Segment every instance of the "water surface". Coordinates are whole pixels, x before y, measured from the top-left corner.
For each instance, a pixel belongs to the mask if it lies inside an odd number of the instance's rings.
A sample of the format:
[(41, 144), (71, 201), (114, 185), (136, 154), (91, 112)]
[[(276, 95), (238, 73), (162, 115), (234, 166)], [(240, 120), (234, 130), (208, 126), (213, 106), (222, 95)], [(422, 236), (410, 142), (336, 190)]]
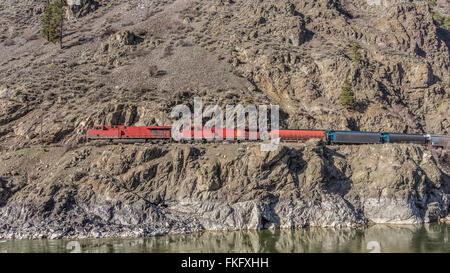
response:
[(105, 253), (123, 253), (127, 252), (144, 253), (198, 252), (205, 253), (225, 252), (254, 253), (326, 253), (331, 252), (346, 253), (393, 252), (421, 253), (434, 252), (450, 253), (450, 225), (443, 223), (438, 224), (416, 225), (376, 225), (362, 229), (339, 229), (309, 228), (293, 230), (274, 230), (252, 231), (222, 232), (208, 232), (186, 235), (172, 235), (141, 239), (94, 239), (72, 240), (0, 240), (0, 253), (35, 252), (45, 252), (58, 253), (62, 252)]

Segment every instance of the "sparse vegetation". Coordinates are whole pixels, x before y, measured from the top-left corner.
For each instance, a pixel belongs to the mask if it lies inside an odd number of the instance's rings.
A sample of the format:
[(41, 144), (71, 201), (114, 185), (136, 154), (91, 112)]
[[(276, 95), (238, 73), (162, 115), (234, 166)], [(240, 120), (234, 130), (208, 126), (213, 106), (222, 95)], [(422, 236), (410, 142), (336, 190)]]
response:
[(443, 28), (450, 31), (450, 16), (447, 16), (444, 20)]
[(354, 110), (356, 106), (355, 99), (355, 97), (353, 89), (348, 79), (346, 80), (345, 80), (344, 84), (341, 88), (341, 93), (339, 97), (339, 100), (341, 104), (349, 110)]
[(246, 98), (245, 99), (244, 103), (247, 107), (247, 105), (251, 105), (254, 104), (254, 98), (252, 97), (248, 97)]
[(450, 16), (446, 16), (446, 17), (440, 14), (440, 12), (436, 10), (433, 10), (432, 12), (434, 21), (435, 21), (438, 26), (444, 29), (449, 30), (450, 30)]
[(430, 0), (432, 1), (428, 1), (431, 11), (434, 20), (437, 25), (442, 28), (450, 31), (450, 16), (445, 16), (441, 14), (438, 10), (434, 9), (437, 5), (437, 4), (436, 0)]
[(59, 43), (61, 49), (63, 46), (64, 22), (64, 18), (65, 6), (67, 5), (66, 0), (53, 0), (47, 4), (45, 8), (44, 12), (42, 16), (41, 27), (41, 36), (45, 38), (50, 42), (55, 43)]
[(351, 54), (350, 58), (354, 61), (360, 63), (364, 63), (365, 61), (365, 60), (361, 52), (362, 47), (361, 46), (358, 41), (354, 41), (351, 45)]
[(434, 21), (440, 26), (443, 25), (444, 21), (445, 18), (441, 15), (439, 11), (435, 10), (430, 11), (432, 12)]

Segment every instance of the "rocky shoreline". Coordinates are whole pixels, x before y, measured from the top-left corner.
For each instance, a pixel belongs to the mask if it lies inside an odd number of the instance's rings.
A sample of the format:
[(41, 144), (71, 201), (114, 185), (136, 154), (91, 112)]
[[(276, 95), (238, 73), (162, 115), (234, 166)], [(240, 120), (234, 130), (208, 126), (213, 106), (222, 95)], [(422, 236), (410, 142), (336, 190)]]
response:
[(432, 222), (449, 219), (450, 203), (450, 177), (444, 168), (440, 168), (427, 148), (413, 145), (324, 146), (316, 141), (303, 144), (282, 144), (275, 152), (261, 152), (258, 144), (224, 144), (147, 146), (143, 145), (81, 146), (70, 151), (64, 148), (28, 148), (14, 152), (2, 152), (1, 159), (3, 163), (0, 193), (0, 237), (5, 239), (140, 237), (198, 232), (208, 230), (246, 230), (280, 228), (285, 229), (311, 226), (340, 228), (364, 226), (372, 223), (409, 224)]

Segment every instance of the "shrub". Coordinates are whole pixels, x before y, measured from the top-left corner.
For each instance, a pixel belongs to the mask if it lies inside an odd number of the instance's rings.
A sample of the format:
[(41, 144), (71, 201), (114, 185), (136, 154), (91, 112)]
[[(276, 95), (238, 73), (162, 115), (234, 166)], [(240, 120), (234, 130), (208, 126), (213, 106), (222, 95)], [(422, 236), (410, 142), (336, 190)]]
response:
[[(450, 16), (445, 16), (441, 14), (438, 10), (431, 10), (432, 15), (435, 22), (437, 26), (447, 30), (450, 30)], [(435, 0), (433, 1), (428, 1), (429, 4), (431, 8), (434, 8), (437, 4)]]
[(246, 99), (245, 97), (244, 104), (246, 105), (250, 105), (254, 104), (254, 98), (252, 97), (247, 97)]
[(351, 59), (359, 63), (363, 63), (364, 62), (364, 58), (361, 52), (362, 47), (361, 46), (357, 41), (354, 41), (351, 46)]
[(442, 26), (443, 28), (450, 31), (450, 16), (447, 16), (444, 21), (443, 25)]
[(444, 18), (440, 13), (439, 11), (433, 10), (432, 12), (431, 10), (433, 17), (434, 21), (439, 25), (437, 26), (440, 26), (444, 24)]
[(355, 100), (355, 96), (351, 85), (349, 81), (350, 80), (345, 80), (344, 84), (341, 88), (341, 93), (339, 97), (339, 100), (342, 105), (347, 109), (351, 110), (355, 109), (356, 105)]

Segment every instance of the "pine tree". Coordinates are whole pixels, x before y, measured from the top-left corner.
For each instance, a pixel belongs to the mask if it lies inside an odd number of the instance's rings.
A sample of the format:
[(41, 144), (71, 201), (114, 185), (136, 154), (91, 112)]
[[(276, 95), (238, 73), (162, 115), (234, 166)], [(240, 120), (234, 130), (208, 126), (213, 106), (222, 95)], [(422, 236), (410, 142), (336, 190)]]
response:
[(47, 3), (44, 12), (42, 16), (41, 23), (42, 24), (41, 31), (41, 35), (42, 37), (47, 39), (47, 41), (50, 41), (50, 24), (52, 13), (52, 7), (51, 3)]
[(59, 43), (61, 49), (63, 42), (64, 20), (65, 6), (67, 5), (65, 0), (52, 0), (46, 7), (42, 19), (42, 24), (41, 35), (47, 38), (47, 40), (53, 43)]
[(63, 38), (64, 16), (65, 8), (66, 4), (66, 0), (53, 0), (52, 3), (52, 17), (50, 23), (51, 28), (50, 37), (50, 41), (54, 43), (60, 42), (60, 48), (62, 48)]
[(340, 103), (348, 109), (351, 110), (355, 109), (356, 104), (355, 103), (355, 96), (350, 83), (348, 80), (345, 80), (344, 84), (341, 88), (341, 93), (339, 97), (339, 99)]

